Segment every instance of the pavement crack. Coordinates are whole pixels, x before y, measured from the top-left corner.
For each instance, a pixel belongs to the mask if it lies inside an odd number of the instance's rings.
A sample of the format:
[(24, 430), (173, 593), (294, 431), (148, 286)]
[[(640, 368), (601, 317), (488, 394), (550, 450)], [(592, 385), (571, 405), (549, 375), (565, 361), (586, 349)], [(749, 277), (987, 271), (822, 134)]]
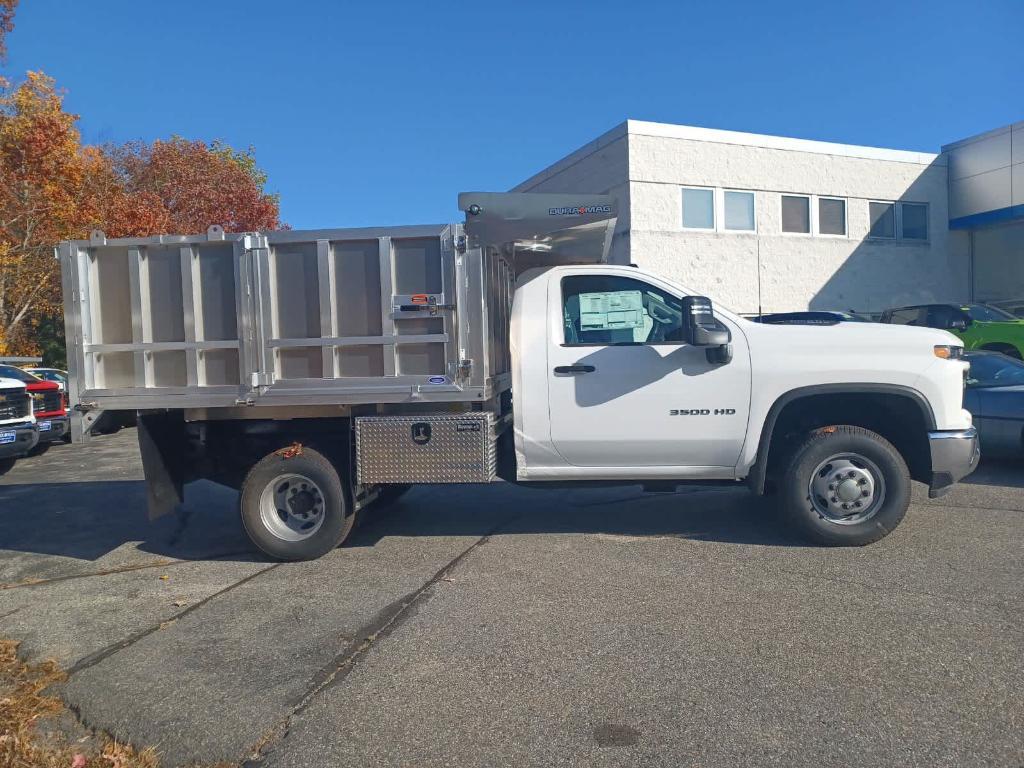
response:
[(315, 697), (327, 688), (340, 683), (375, 644), (395, 631), (414, 614), (414, 609), (428, 597), (432, 589), (440, 582), (449, 580), (450, 573), (474, 551), (485, 544), (502, 528), (515, 518), (509, 518), (499, 523), (444, 565), (421, 586), (395, 601), (378, 613), (374, 619), (355, 632), (353, 641), (312, 679), (305, 692), (298, 698), (289, 713), (272, 727), (252, 750), (252, 757), (242, 763), (242, 768), (254, 768), (290, 734), (292, 719), (305, 711)]
[(260, 570), (209, 595), (170, 617), (148, 628), (132, 634), (125, 638), (81, 659), (66, 671), (69, 679), (80, 672), (98, 664), (113, 655), (133, 645), (141, 640), (197, 610), (216, 598), (225, 594), (280, 566), (283, 563), (274, 563), (268, 567)]
[[(196, 561), (185, 559), (161, 559), (143, 563), (117, 567), (91, 572), (41, 579), (28, 578), (19, 582), (5, 583), (0, 583), (0, 591), (44, 586), (71, 580), (121, 574), (151, 568), (168, 568)], [(230, 552), (213, 554), (203, 559), (211, 561), (252, 554), (250, 549)]]
[(26, 606), (21, 606), (0, 614), (0, 620), (5, 619), (13, 615), (23, 609)]

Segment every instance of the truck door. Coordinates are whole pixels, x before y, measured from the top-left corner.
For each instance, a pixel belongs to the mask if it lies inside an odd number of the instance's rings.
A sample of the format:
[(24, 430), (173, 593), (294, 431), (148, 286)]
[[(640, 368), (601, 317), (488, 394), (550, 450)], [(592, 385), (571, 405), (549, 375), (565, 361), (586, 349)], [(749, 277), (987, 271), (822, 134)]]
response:
[(727, 365), (708, 362), (706, 348), (687, 345), (682, 339), (681, 297), (664, 284), (658, 285), (628, 269), (591, 271), (553, 275), (548, 288), (549, 327), (548, 376), (551, 441), (557, 453), (571, 465), (593, 467), (735, 467), (746, 435), (750, 394), (750, 366), (746, 339), (736, 322), (717, 316), (732, 332), (733, 358)]

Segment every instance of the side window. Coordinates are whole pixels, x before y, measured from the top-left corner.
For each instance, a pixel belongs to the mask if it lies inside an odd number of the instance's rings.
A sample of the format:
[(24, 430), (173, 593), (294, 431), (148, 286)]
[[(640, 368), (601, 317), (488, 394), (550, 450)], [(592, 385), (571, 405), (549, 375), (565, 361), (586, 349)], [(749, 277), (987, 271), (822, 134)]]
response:
[(940, 329), (949, 329), (953, 327), (953, 321), (960, 318), (963, 314), (959, 310), (948, 306), (937, 305), (929, 308), (927, 317), (925, 323), (928, 327)]
[(920, 308), (910, 308), (893, 311), (891, 314), (889, 323), (918, 326), (923, 325), (924, 318), (922, 317), (924, 310)]
[(682, 343), (682, 316), (680, 300), (649, 284), (637, 279), (608, 275), (579, 275), (563, 278), (562, 285), (564, 338), (565, 345), (604, 345), (646, 343)]

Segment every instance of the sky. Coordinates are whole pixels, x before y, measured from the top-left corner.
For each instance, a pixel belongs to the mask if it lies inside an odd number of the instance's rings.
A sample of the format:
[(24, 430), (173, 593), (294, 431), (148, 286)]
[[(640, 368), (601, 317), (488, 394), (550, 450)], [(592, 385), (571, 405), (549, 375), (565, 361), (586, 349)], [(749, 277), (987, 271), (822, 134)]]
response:
[(83, 142), (96, 143), (181, 136), (254, 147), (258, 163), (269, 173), (268, 190), (280, 194), (282, 219), (297, 229), (460, 221), (455, 198), (461, 190), (506, 190), (628, 118), (930, 152), (949, 142), (1024, 119), (1024, 0), (888, 2), (736, 2), (548, 1), (503, 2), (263, 0), (21, 0), (2, 74), (16, 81), (27, 70), (45, 70), (67, 91), (66, 107), (79, 115)]

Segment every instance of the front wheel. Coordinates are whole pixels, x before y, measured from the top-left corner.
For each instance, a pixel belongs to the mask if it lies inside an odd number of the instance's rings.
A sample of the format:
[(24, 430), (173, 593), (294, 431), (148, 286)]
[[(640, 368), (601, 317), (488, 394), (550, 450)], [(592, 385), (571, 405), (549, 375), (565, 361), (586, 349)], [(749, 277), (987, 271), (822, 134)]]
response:
[(299, 454), (287, 449), (269, 454), (252, 467), (242, 484), (240, 505), (243, 525), (252, 542), (262, 551), (274, 558), (291, 561), (316, 559), (337, 547), (344, 541), (353, 527), (354, 517), (349, 510), (341, 480), (335, 468), (322, 454), (304, 447)]
[(781, 478), (780, 498), (785, 512), (799, 532), (816, 543), (835, 546), (861, 546), (878, 541), (897, 527), (904, 517), (909, 505), (911, 489), (909, 471), (903, 458), (891, 443), (876, 433), (856, 426), (840, 425), (814, 430), (792, 455)]

